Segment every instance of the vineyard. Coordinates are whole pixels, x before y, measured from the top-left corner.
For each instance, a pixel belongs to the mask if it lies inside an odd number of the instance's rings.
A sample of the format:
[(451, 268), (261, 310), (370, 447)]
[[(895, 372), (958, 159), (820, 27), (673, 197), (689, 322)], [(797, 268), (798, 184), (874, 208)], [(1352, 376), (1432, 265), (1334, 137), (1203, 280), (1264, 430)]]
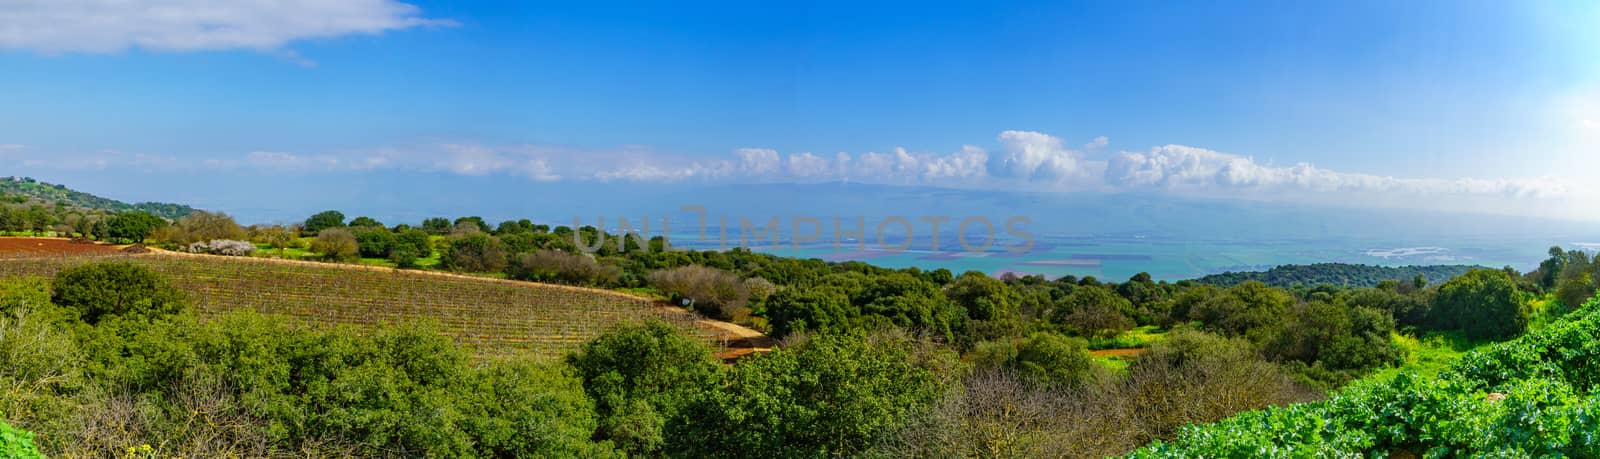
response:
[(1583, 308), (1538, 331), (1464, 356), (1435, 378), (1404, 372), (1390, 381), (1370, 381), (1349, 386), (1326, 401), (1251, 412), (1214, 424), (1187, 428), (1174, 442), (1155, 445), (1131, 455), (1136, 458), (1182, 457), (1600, 457), (1600, 337), (1600, 298), (1595, 298)]
[(657, 319), (669, 322), (717, 346), (726, 344), (728, 333), (702, 324), (697, 316), (680, 309), (656, 305), (648, 299), (607, 291), (432, 273), (242, 258), (157, 253), (138, 255), (62, 255), (46, 257), (0, 257), (0, 277), (51, 276), (63, 268), (100, 261), (125, 261), (145, 266), (170, 278), (176, 286), (187, 292), (202, 317), (240, 309), (283, 315), (310, 325), (345, 324), (365, 326), (423, 319), (437, 321), (459, 342), (483, 358), (530, 352), (542, 356), (559, 356), (602, 333), (613, 324), (633, 320)]

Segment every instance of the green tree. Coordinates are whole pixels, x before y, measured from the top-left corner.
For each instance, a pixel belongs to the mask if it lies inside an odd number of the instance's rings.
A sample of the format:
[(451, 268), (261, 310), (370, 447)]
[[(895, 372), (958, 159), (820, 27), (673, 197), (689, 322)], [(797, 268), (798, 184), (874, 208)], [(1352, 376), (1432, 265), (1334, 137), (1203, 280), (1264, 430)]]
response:
[(1461, 330), (1474, 339), (1500, 339), (1518, 334), (1525, 330), (1528, 324), (1528, 318), (1515, 283), (1505, 272), (1496, 270), (1478, 269), (1446, 282), (1440, 287), (1430, 320), (1436, 328)]
[(388, 256), (395, 245), (396, 241), (395, 235), (385, 227), (380, 226), (352, 226), (352, 232), (357, 239), (359, 256), (366, 258), (384, 258)]
[(389, 260), (402, 268), (410, 268), (415, 267), (418, 259), (433, 256), (432, 237), (424, 230), (406, 229), (395, 234), (388, 255)]
[(1115, 336), (1134, 327), (1132, 303), (1105, 287), (1097, 286), (1080, 286), (1067, 295), (1053, 311), (1052, 320), (1055, 324), (1082, 336), (1094, 338), (1106, 338)]
[(50, 228), (57, 220), (57, 215), (45, 207), (36, 205), (30, 206), (26, 213), (26, 221), (28, 230), (37, 233), (49, 232)]
[(185, 307), (185, 301), (182, 293), (170, 285), (166, 279), (145, 267), (123, 262), (90, 264), (64, 270), (58, 273), (52, 283), (52, 303), (69, 311), (76, 318), (90, 324), (98, 323), (103, 317), (129, 314), (142, 315), (164, 315), (176, 313)]
[(1565, 267), (1567, 258), (1566, 253), (1560, 246), (1553, 246), (1548, 251), (1549, 258), (1542, 262), (1537, 271), (1538, 275), (1537, 284), (1541, 289), (1547, 289), (1555, 288)]
[(436, 217), (426, 219), (422, 222), (421, 229), (432, 235), (444, 235), (449, 234), (452, 225), (449, 219)]
[(384, 224), (370, 217), (362, 216), (351, 220), (348, 224), (349, 227), (359, 227), (363, 228), (370, 227), (377, 227), (381, 228), (386, 226)]
[(943, 394), (948, 383), (935, 369), (954, 359), (926, 349), (922, 343), (901, 335), (884, 334), (872, 335), (817, 335), (797, 347), (781, 349), (735, 366), (722, 389), (706, 392), (696, 398), (669, 437), (669, 452), (681, 457), (744, 457), (752, 455), (772, 457), (854, 457), (862, 454), (884, 436), (909, 424)]
[(1229, 288), (1219, 295), (1209, 297), (1190, 308), (1189, 318), (1202, 322), (1204, 329), (1220, 332), (1228, 336), (1245, 336), (1255, 333), (1251, 340), (1258, 342), (1266, 338), (1260, 334), (1271, 332), (1267, 328), (1278, 324), (1294, 302), (1294, 298), (1285, 290), (1268, 286), (1258, 281), (1247, 281)]
[(344, 262), (353, 261), (360, 258), (359, 243), (354, 234), (344, 228), (328, 228), (318, 232), (317, 236), (313, 241), (310, 248), (313, 252), (320, 254), (325, 260)]
[(1037, 332), (1023, 339), (980, 343), (970, 357), (975, 364), (984, 369), (1006, 369), (1014, 372), (1024, 380), (1041, 387), (1060, 390), (1072, 390), (1086, 387), (1106, 376), (1099, 365), (1094, 362), (1083, 339), (1067, 337), (1053, 333)]
[(502, 272), (506, 267), (509, 260), (508, 255), (500, 241), (496, 238), (485, 233), (470, 234), (454, 236), (449, 240), (447, 248), (441, 256), (441, 266), (450, 270), (465, 272)]
[(108, 234), (113, 238), (126, 240), (142, 244), (156, 229), (166, 225), (166, 221), (154, 215), (144, 212), (121, 212), (108, 221)]
[(582, 381), (569, 366), (562, 364), (535, 363), (515, 360), (486, 366), (478, 372), (464, 395), (469, 413), (475, 414), (462, 423), (464, 429), (472, 433), (478, 456), (483, 457), (604, 457), (607, 448), (589, 441), (599, 426), (594, 409), (594, 402), (585, 394)]
[(459, 233), (467, 232), (464, 229), (471, 228), (477, 232), (488, 233), (493, 229), (480, 217), (476, 216), (470, 216), (468, 217), (462, 217), (455, 220), (452, 225), (452, 231)]
[(640, 324), (619, 325), (586, 345), (566, 359), (584, 382), (584, 389), (593, 400), (600, 419), (597, 437), (613, 441), (617, 446), (633, 454), (655, 455), (667, 442), (665, 431), (669, 422), (681, 422), (681, 410), (701, 392), (709, 388), (720, 376), (721, 365), (712, 358), (710, 349), (702, 342), (686, 336), (668, 324), (653, 321)]
[(860, 316), (860, 310), (850, 302), (850, 296), (838, 286), (825, 285), (809, 288), (780, 288), (766, 301), (766, 312), (774, 337), (784, 337), (797, 332), (841, 330), (849, 328), (854, 318)]
[(317, 234), (326, 229), (345, 227), (345, 215), (339, 211), (329, 210), (314, 215), (310, 217), (304, 222), (303, 231), (308, 234)]

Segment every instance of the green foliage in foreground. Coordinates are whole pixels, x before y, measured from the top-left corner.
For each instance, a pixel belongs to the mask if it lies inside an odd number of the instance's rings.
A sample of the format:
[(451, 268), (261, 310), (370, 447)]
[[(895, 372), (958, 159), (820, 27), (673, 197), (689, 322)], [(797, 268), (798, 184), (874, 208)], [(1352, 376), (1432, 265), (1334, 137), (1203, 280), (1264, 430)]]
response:
[(33, 441), (33, 434), (25, 431), (20, 431), (5, 423), (0, 421), (0, 456), (8, 458), (22, 459), (41, 458), (45, 457), (38, 450)]
[(1486, 455), (1497, 457), (1600, 457), (1600, 365), (1600, 298), (1574, 313), (1534, 333), (1470, 353), (1434, 378), (1404, 372), (1387, 381), (1369, 381), (1352, 385), (1326, 401), (1251, 412), (1211, 425), (1187, 427), (1174, 442), (1155, 444), (1130, 456), (1137, 458), (1172, 457), (1365, 457), (1403, 451), (1433, 457)]
[[(0, 414), (20, 428), (36, 432), (40, 448), (62, 457), (124, 457), (132, 447), (150, 449), (149, 457), (275, 457), (289, 455), (317, 457), (592, 457), (613, 455), (609, 443), (592, 439), (598, 425), (593, 403), (585, 394), (580, 376), (563, 365), (518, 360), (474, 363), (467, 352), (427, 323), (366, 329), (340, 327), (316, 329), (288, 325), (282, 318), (246, 312), (228, 313), (202, 324), (164, 281), (141, 266), (100, 263), (66, 271), (48, 284), (38, 280), (0, 281), (0, 388)], [(12, 453), (13, 436), (0, 431), (0, 453)]]

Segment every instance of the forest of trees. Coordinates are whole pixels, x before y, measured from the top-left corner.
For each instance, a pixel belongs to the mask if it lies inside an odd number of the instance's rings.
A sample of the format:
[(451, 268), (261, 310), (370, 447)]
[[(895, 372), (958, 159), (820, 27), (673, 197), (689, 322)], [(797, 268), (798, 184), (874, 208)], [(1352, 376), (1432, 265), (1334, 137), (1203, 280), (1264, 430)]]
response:
[(145, 203), (129, 204), (26, 178), (6, 177), (0, 179), (0, 233), (42, 236), (52, 235), (90, 239), (98, 241), (132, 243), (141, 242), (155, 231), (171, 222), (200, 212), (188, 206), (162, 203)]
[(1442, 265), (1390, 267), (1358, 264), (1336, 263), (1319, 263), (1307, 265), (1281, 265), (1265, 271), (1245, 272), (1228, 272), (1200, 277), (1194, 282), (1223, 286), (1231, 286), (1247, 281), (1257, 281), (1276, 287), (1311, 286), (1326, 284), (1351, 287), (1373, 286), (1382, 281), (1394, 279), (1413, 279), (1420, 275), (1426, 279), (1443, 281), (1483, 267), (1462, 265)]
[(0, 197), (17, 198), (34, 201), (42, 205), (53, 207), (57, 206), (111, 212), (124, 212), (133, 211), (144, 212), (168, 219), (176, 219), (187, 215), (195, 209), (185, 205), (166, 203), (143, 202), (131, 204), (70, 189), (62, 185), (51, 184), (24, 177), (0, 177)]

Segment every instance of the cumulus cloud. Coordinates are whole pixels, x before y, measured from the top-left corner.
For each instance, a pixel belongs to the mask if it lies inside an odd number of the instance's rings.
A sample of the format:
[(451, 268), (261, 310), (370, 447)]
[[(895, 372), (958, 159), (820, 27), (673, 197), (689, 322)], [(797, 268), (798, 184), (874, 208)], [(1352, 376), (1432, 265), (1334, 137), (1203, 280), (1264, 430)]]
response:
[(1320, 168), (1306, 162), (1284, 168), (1261, 164), (1252, 158), (1182, 145), (1168, 145), (1153, 148), (1147, 152), (1122, 152), (1111, 160), (1104, 175), (1107, 183), (1125, 188), (1160, 188), (1186, 190), (1248, 192), (1252, 191), (1285, 190), (1324, 193), (1354, 192), (1383, 193), (1497, 195), (1515, 197), (1550, 198), (1567, 196), (1571, 191), (1570, 187), (1556, 180), (1464, 179), (1403, 178), (1366, 174), (1339, 172)]
[(1096, 149), (1104, 147), (1108, 145), (1109, 141), (1108, 137), (1104, 136), (1098, 136), (1088, 143), (1084, 145), (1084, 149)]
[(1348, 201), (1354, 196), (1386, 200), (1398, 196), (1453, 196), (1469, 198), (1569, 199), (1580, 194), (1571, 183), (1549, 179), (1476, 178), (1409, 178), (1328, 170), (1309, 163), (1279, 166), (1250, 157), (1183, 145), (1156, 146), (1146, 151), (1088, 154), (1069, 150), (1062, 139), (1041, 132), (1005, 131), (998, 136), (998, 150), (968, 144), (951, 153), (915, 152), (899, 147), (886, 152), (815, 154), (807, 152), (786, 153), (766, 148), (740, 148), (721, 155), (672, 155), (632, 144), (608, 150), (549, 145), (493, 145), (469, 142), (452, 142), (334, 152), (308, 153), (262, 150), (224, 158), (182, 160), (168, 156), (101, 151), (84, 154), (66, 154), (0, 143), (0, 156), (29, 168), (93, 168), (130, 167), (176, 169), (213, 169), (347, 173), (376, 170), (407, 170), (473, 176), (509, 176), (541, 181), (715, 182), (722, 183), (843, 181), (895, 185), (1022, 190), (1160, 191), (1173, 193), (1282, 199), (1316, 199)]
[(763, 175), (778, 171), (781, 163), (778, 152), (772, 149), (754, 148), (743, 148), (736, 151), (740, 159), (740, 169), (743, 173), (751, 175)]
[(134, 48), (160, 51), (253, 50), (274, 53), (296, 61), (309, 62), (284, 47), (290, 42), (361, 34), (370, 35), (416, 27), (455, 25), (451, 20), (425, 18), (417, 6), (392, 0), (151, 0), (135, 1), (113, 0), (11, 0), (0, 3), (0, 48), (31, 50), (46, 53), (82, 52), (109, 53)]
[(787, 170), (791, 176), (803, 179), (828, 178), (836, 172), (828, 159), (807, 152), (789, 156)]
[(1059, 182), (1083, 175), (1083, 168), (1078, 153), (1064, 148), (1062, 139), (1036, 131), (1002, 131), (998, 139), (1003, 147), (1002, 153), (990, 159), (989, 173), (997, 176), (1018, 178), (1026, 180)]
[(944, 157), (934, 157), (926, 162), (925, 179), (932, 180), (947, 178), (972, 179), (982, 178), (987, 175), (988, 152), (979, 147), (966, 144), (959, 153)]

